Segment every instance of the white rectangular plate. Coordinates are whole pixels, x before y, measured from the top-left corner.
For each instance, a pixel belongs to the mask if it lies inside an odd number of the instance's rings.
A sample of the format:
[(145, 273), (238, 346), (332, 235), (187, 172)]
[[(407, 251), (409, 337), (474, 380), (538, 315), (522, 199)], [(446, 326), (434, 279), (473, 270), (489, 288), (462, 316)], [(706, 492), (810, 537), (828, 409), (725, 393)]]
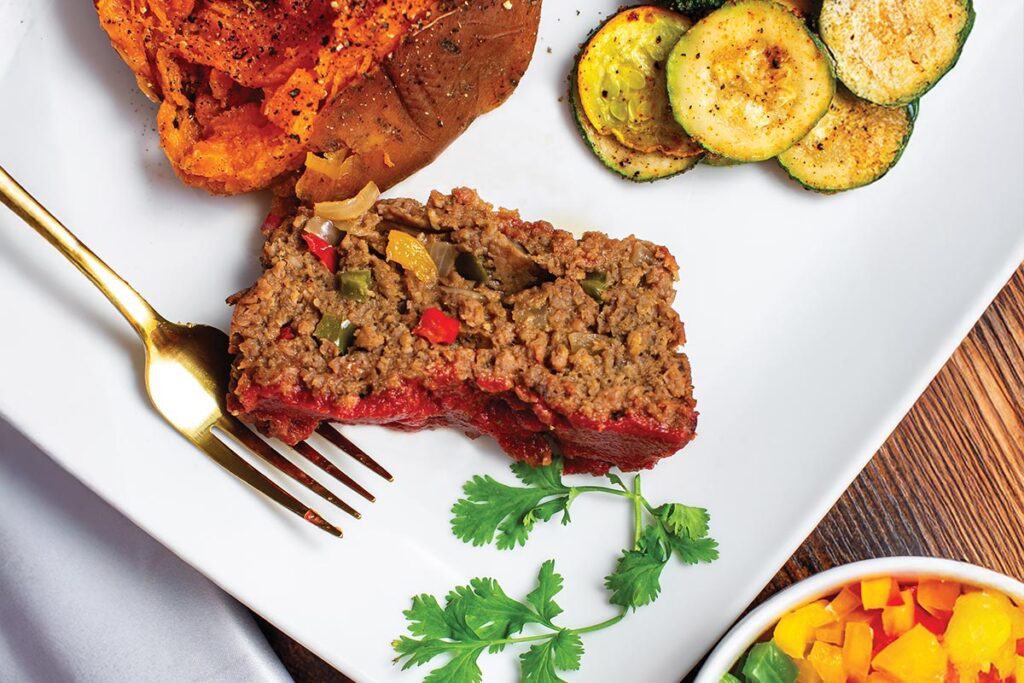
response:
[[(867, 188), (829, 198), (803, 191), (771, 163), (723, 169), (705, 167), (655, 185), (630, 185), (602, 168), (578, 139), (562, 96), (576, 46), (617, 3), (546, 0), (537, 50), (530, 71), (508, 104), (479, 121), (434, 164), (389, 193), (424, 199), (429, 190), (471, 185), (486, 199), (575, 231), (590, 228), (621, 236), (632, 232), (670, 247), (682, 266), (678, 306), (686, 323), (701, 418), (696, 442), (643, 478), (651, 501), (677, 500), (709, 507), (723, 558), (711, 566), (667, 568), (661, 598), (615, 627), (587, 637), (583, 669), (573, 680), (670, 682), (687, 671), (773, 575), (868, 460), (1024, 257), (1024, 5), (984, 0), (960, 65), (923, 101), (917, 129), (901, 162), (884, 180)], [(482, 472), (508, 479), (507, 461), (488, 440), (470, 441), (449, 430), (406, 435), (377, 428), (347, 429), (348, 434), (397, 475), (392, 486), (349, 466), (380, 497), (359, 523), (336, 517), (348, 535), (339, 542), (271, 506), (196, 452), (148, 407), (141, 382), (141, 349), (111, 306), (34, 233), (5, 211), (0, 213), (0, 412), (85, 483), (219, 585), (358, 681), (418, 681), (426, 669), (401, 674), (391, 664), (390, 641), (404, 630), (402, 611), (416, 592), (440, 594), (474, 576), (494, 575), (513, 596), (526, 594), (541, 561), (552, 556), (566, 578), (565, 623), (579, 626), (612, 615), (601, 580), (629, 538), (629, 518), (620, 501), (580, 499), (570, 526), (542, 525), (524, 549), (512, 552), (467, 547), (449, 534), (448, 511), (466, 478)], [(0, 3), (0, 162), (168, 317), (228, 326), (230, 311), (223, 298), (254, 281), (266, 196), (215, 198), (179, 185), (162, 156), (153, 127), (154, 112), (99, 29), (89, 1)], [(515, 656), (484, 656), (485, 680), (511, 680)]]

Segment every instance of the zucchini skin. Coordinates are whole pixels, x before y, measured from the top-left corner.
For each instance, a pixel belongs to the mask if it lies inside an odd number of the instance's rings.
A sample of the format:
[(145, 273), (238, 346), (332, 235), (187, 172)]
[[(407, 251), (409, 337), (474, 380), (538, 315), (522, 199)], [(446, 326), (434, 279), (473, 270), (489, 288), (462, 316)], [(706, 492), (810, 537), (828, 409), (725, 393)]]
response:
[(829, 0), (823, 0), (814, 23), (818, 26), (823, 42), (828, 49), (835, 65), (836, 76), (849, 90), (859, 97), (875, 104), (894, 107), (909, 106), (918, 101), (924, 95), (937, 85), (939, 81), (955, 67), (961, 56), (967, 40), (974, 26), (976, 15), (973, 0), (955, 0), (966, 9), (966, 17), (965, 24), (957, 34), (958, 47), (955, 55), (948, 65), (931, 80), (917, 90), (891, 101), (878, 101), (872, 98), (862, 90), (858, 91), (855, 84), (848, 82), (848, 77), (844, 75), (840, 62), (835, 53), (828, 45), (824, 32), (819, 29), (823, 26), (822, 18)]
[(663, 3), (672, 10), (694, 17), (702, 16), (722, 6), (726, 0), (667, 0)]
[[(618, 143), (612, 136), (602, 136), (593, 128), (578, 102), (579, 95), (576, 80), (576, 67), (575, 64), (568, 79), (568, 101), (577, 130), (584, 141), (603, 166), (614, 172), (620, 177), (633, 183), (648, 183), (683, 174), (698, 165), (704, 155), (677, 158), (655, 152), (651, 153), (638, 152)], [(668, 170), (660, 173), (643, 171), (643, 162), (631, 163), (629, 159), (645, 158), (665, 162)], [(607, 154), (603, 154), (599, 148), (600, 143), (612, 146), (615, 150), (620, 150), (627, 159), (619, 162)]]
[(907, 117), (907, 129), (899, 144), (897, 153), (888, 165), (881, 171), (866, 181), (847, 185), (840, 188), (824, 188), (814, 185), (804, 178), (800, 177), (799, 172), (786, 165), (782, 154), (776, 160), (789, 177), (798, 183), (806, 190), (825, 195), (831, 195), (867, 186), (878, 181), (896, 166), (904, 153), (912, 135), (920, 109), (919, 100), (915, 100), (904, 107)]

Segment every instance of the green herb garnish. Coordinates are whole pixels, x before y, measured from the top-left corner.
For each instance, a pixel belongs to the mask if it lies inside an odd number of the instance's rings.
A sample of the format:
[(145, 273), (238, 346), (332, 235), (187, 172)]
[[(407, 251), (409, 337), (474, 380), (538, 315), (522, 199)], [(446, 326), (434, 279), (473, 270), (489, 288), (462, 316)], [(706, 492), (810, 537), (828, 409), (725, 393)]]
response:
[[(584, 650), (581, 635), (614, 625), (624, 617), (624, 612), (597, 624), (581, 628), (568, 628), (557, 625), (554, 620), (563, 610), (553, 599), (562, 589), (563, 579), (554, 569), (554, 560), (547, 560), (540, 568), (536, 587), (522, 602), (509, 597), (494, 579), (478, 578), (449, 592), (443, 608), (434, 596), (423, 594), (413, 598), (411, 608), (404, 612), (411, 637), (403, 635), (392, 643), (397, 655), (395, 662), (403, 661), (402, 670), (422, 665), (439, 656), (449, 656), (447, 663), (431, 671), (425, 680), (431, 683), (478, 683), (482, 677), (477, 661), (483, 652), (498, 653), (510, 645), (529, 644), (529, 648), (519, 656), (521, 679), (524, 683), (564, 683), (555, 672), (579, 669)], [(534, 624), (545, 632), (537, 635), (517, 636), (527, 624)]]
[(526, 486), (508, 486), (489, 476), (476, 476), (463, 486), (465, 497), (453, 505), (452, 531), (459, 539), (477, 546), (493, 542), (501, 549), (511, 549), (524, 544), (537, 521), (548, 521), (560, 512), (562, 525), (570, 523), (569, 508), (579, 495), (587, 493), (609, 494), (630, 500), (634, 518), (634, 547), (623, 551), (614, 572), (606, 578), (606, 587), (612, 591), (611, 602), (617, 605), (635, 608), (653, 601), (660, 591), (659, 581), (662, 570), (673, 553), (685, 563), (710, 562), (718, 558), (717, 542), (708, 536), (710, 519), (706, 509), (671, 503), (654, 507), (642, 496), (639, 475), (633, 478), (633, 487), (629, 489), (618, 475), (608, 474), (607, 479), (618, 488), (598, 485), (568, 486), (562, 481), (563, 461), (556, 456), (549, 465), (535, 468), (519, 461), (510, 466), (516, 477)]
[[(465, 496), (452, 507), (451, 531), (463, 541), (478, 546), (494, 542), (502, 550), (524, 545), (536, 521), (548, 521), (561, 512), (561, 524), (570, 524), (569, 508), (583, 494), (600, 493), (628, 499), (634, 522), (633, 547), (622, 552), (612, 573), (604, 579), (612, 603), (622, 611), (607, 620), (582, 628), (567, 628), (554, 622), (563, 611), (553, 598), (562, 590), (563, 580), (550, 560), (541, 565), (536, 588), (521, 601), (510, 598), (493, 578), (478, 578), (447, 593), (443, 608), (436, 598), (425, 594), (414, 597), (411, 608), (405, 612), (409, 633), (392, 642), (404, 669), (425, 664), (437, 657), (449, 657), (446, 663), (428, 673), (424, 683), (480, 683), (482, 675), (477, 662), (483, 652), (498, 653), (510, 645), (530, 645), (519, 657), (522, 683), (565, 683), (557, 672), (578, 669), (584, 650), (581, 635), (613, 626), (633, 610), (654, 601), (661, 592), (660, 577), (673, 553), (684, 563), (710, 562), (718, 557), (717, 544), (709, 535), (709, 515), (705, 509), (673, 503), (653, 507), (642, 494), (639, 474), (629, 487), (615, 474), (605, 475), (612, 486), (593, 485), (569, 486), (563, 480), (563, 460), (556, 456), (549, 465), (535, 468), (518, 461), (510, 467), (523, 486), (506, 485), (489, 476), (476, 476), (462, 486)], [(529, 624), (539, 635), (518, 635)]]

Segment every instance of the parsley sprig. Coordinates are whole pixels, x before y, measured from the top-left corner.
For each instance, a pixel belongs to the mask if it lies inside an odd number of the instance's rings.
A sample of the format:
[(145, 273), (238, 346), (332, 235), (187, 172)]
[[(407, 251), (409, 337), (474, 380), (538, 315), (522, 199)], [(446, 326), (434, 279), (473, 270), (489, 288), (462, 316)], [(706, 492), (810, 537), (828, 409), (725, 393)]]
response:
[[(580, 628), (564, 628), (553, 621), (563, 611), (553, 598), (562, 590), (563, 579), (554, 569), (554, 560), (542, 563), (535, 589), (522, 602), (509, 597), (493, 578), (472, 579), (468, 586), (457, 587), (446, 596), (443, 609), (434, 596), (423, 594), (413, 598), (412, 607), (404, 612), (411, 637), (403, 635), (393, 643), (397, 662), (404, 660), (403, 670), (429, 662), (436, 657), (448, 655), (448, 661), (428, 674), (424, 683), (479, 683), (483, 678), (477, 661), (484, 651), (497, 653), (514, 644), (529, 644), (529, 648), (519, 655), (521, 679), (524, 683), (565, 683), (556, 672), (578, 670), (584, 650), (581, 635), (611, 626), (623, 618), (624, 612), (597, 624)], [(527, 624), (534, 624), (544, 632), (536, 635), (517, 636)]]

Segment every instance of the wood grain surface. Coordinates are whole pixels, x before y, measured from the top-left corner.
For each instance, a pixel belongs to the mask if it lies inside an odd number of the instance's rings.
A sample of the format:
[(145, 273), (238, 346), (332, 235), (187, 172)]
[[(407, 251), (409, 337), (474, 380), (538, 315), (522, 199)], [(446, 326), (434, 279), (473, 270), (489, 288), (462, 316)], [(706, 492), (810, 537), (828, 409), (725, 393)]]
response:
[[(1015, 275), (859, 477), (758, 598), (755, 604), (790, 584), (831, 566), (867, 558), (892, 555), (928, 555), (964, 560), (1024, 579), (1024, 266)], [(267, 623), (260, 621), (264, 633), (297, 683), (348, 683), (348, 679)]]

